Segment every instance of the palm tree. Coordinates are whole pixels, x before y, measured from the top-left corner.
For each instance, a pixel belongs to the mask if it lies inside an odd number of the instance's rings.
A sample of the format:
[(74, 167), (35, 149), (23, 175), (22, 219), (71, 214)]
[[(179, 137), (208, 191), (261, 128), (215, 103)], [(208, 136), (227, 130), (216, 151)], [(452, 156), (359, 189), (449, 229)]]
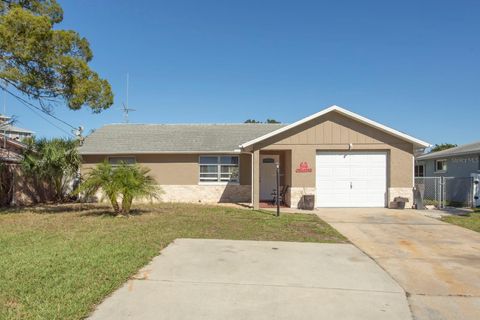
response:
[(67, 185), (73, 181), (76, 177), (81, 163), (80, 157), (77, 150), (78, 142), (75, 140), (55, 138), (50, 140), (42, 139), (29, 138), (24, 141), (27, 147), (23, 155), (22, 166), (23, 172), (35, 181), (40, 186), (45, 182), (49, 185), (53, 186), (55, 200), (64, 200), (67, 193)]
[[(137, 198), (148, 198), (153, 199), (158, 197), (160, 191), (154, 179), (148, 174), (150, 170), (136, 164), (130, 165), (126, 163), (122, 163), (114, 167), (106, 161), (98, 165), (89, 172), (85, 180), (76, 191), (88, 195), (92, 195), (99, 191), (103, 192), (109, 200), (116, 215), (117, 214), (129, 214), (133, 200)], [(118, 203), (120, 197), (122, 201), (121, 209)]]
[(114, 179), (114, 171), (112, 166), (106, 161), (91, 169), (85, 181), (83, 181), (77, 189), (75, 193), (83, 193), (87, 197), (92, 196), (100, 190), (104, 193), (110, 202), (115, 213), (116, 214), (120, 213), (120, 208), (117, 200), (119, 193), (119, 187), (117, 183), (116, 179)]
[(77, 151), (77, 141), (60, 139), (53, 139), (43, 144), (42, 153), (42, 158), (41, 162), (45, 172), (52, 179), (55, 190), (57, 200), (62, 200), (65, 194), (66, 184), (70, 182), (76, 175), (80, 166), (80, 158)]

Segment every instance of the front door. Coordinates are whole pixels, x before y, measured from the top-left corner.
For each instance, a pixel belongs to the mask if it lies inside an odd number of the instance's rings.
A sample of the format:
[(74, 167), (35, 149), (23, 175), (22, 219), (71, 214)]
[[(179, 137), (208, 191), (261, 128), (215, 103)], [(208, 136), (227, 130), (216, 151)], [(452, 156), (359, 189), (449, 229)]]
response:
[(260, 155), (260, 200), (265, 200), (269, 201), (273, 199), (272, 194), (276, 188), (276, 164), (279, 163), (279, 155)]

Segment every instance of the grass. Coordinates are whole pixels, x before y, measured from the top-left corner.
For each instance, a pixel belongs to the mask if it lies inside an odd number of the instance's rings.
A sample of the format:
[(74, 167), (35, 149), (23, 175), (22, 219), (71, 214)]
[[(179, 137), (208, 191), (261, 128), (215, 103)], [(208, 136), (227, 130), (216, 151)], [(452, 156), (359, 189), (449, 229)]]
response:
[(110, 215), (108, 207), (85, 205), (50, 206), (4, 211), (0, 211), (0, 319), (80, 319), (88, 315), (102, 299), (116, 289), (176, 238), (207, 238), (320, 242), (346, 242), (345, 238), (315, 215), (297, 214), (285, 214), (278, 218), (267, 212), (245, 210), (225, 207), (165, 204), (156, 206), (143, 206), (128, 218), (117, 218)]
[(477, 232), (480, 232), (480, 208), (478, 208), (474, 210), (474, 212), (469, 214), (465, 216), (446, 216), (441, 219), (443, 221), (457, 225), (466, 228), (470, 229)]

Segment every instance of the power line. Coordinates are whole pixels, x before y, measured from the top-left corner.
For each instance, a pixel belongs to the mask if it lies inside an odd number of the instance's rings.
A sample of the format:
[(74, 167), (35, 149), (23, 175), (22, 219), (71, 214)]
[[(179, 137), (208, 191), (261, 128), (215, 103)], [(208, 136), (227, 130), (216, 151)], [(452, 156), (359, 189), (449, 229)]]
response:
[(43, 116), (35, 110), (33, 109), (27, 104), (20, 100), (18, 100), (22, 103), (30, 110), (38, 116), (47, 122), (61, 131), (67, 134), (68, 135), (72, 135), (70, 136), (76, 137), (75, 135), (70, 132), (69, 132), (58, 126), (49, 120), (47, 118)]
[[(65, 130), (49, 120), (38, 112), (36, 110), (42, 111), (42, 112), (63, 123), (74, 129), (78, 129), (72, 126), (64, 121), (50, 114), (44, 110), (32, 104), (11, 92), (4, 87), (2, 86), (3, 91), (10, 94), (31, 111), (44, 120), (56, 128), (65, 133), (68, 135), (76, 136), (73, 134)], [(6, 95), (3, 96), (6, 97)]]
[(27, 105), (34, 108), (39, 111), (51, 117), (75, 130), (79, 129), (78, 128), (57, 117), (56, 116), (33, 104), (17, 95), (13, 93), (5, 88), (3, 88), (3, 90), (20, 101), (25, 105)]

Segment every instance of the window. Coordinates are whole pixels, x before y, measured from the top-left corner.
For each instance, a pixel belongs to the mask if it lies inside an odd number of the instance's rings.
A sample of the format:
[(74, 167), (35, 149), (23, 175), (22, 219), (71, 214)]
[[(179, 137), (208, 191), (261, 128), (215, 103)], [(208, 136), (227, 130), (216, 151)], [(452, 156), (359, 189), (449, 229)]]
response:
[(421, 165), (415, 165), (415, 177), (424, 177), (424, 166), (423, 164)]
[(118, 165), (122, 163), (131, 164), (135, 164), (136, 162), (136, 161), (135, 157), (121, 156), (117, 156), (119, 157), (109, 157), (108, 160), (110, 164), (114, 166)]
[(435, 171), (438, 172), (446, 172), (447, 170), (447, 160), (443, 159), (441, 160), (436, 160), (435, 163)]
[(228, 182), (239, 183), (239, 156), (200, 156), (199, 162), (200, 164), (200, 183), (230, 183)]

